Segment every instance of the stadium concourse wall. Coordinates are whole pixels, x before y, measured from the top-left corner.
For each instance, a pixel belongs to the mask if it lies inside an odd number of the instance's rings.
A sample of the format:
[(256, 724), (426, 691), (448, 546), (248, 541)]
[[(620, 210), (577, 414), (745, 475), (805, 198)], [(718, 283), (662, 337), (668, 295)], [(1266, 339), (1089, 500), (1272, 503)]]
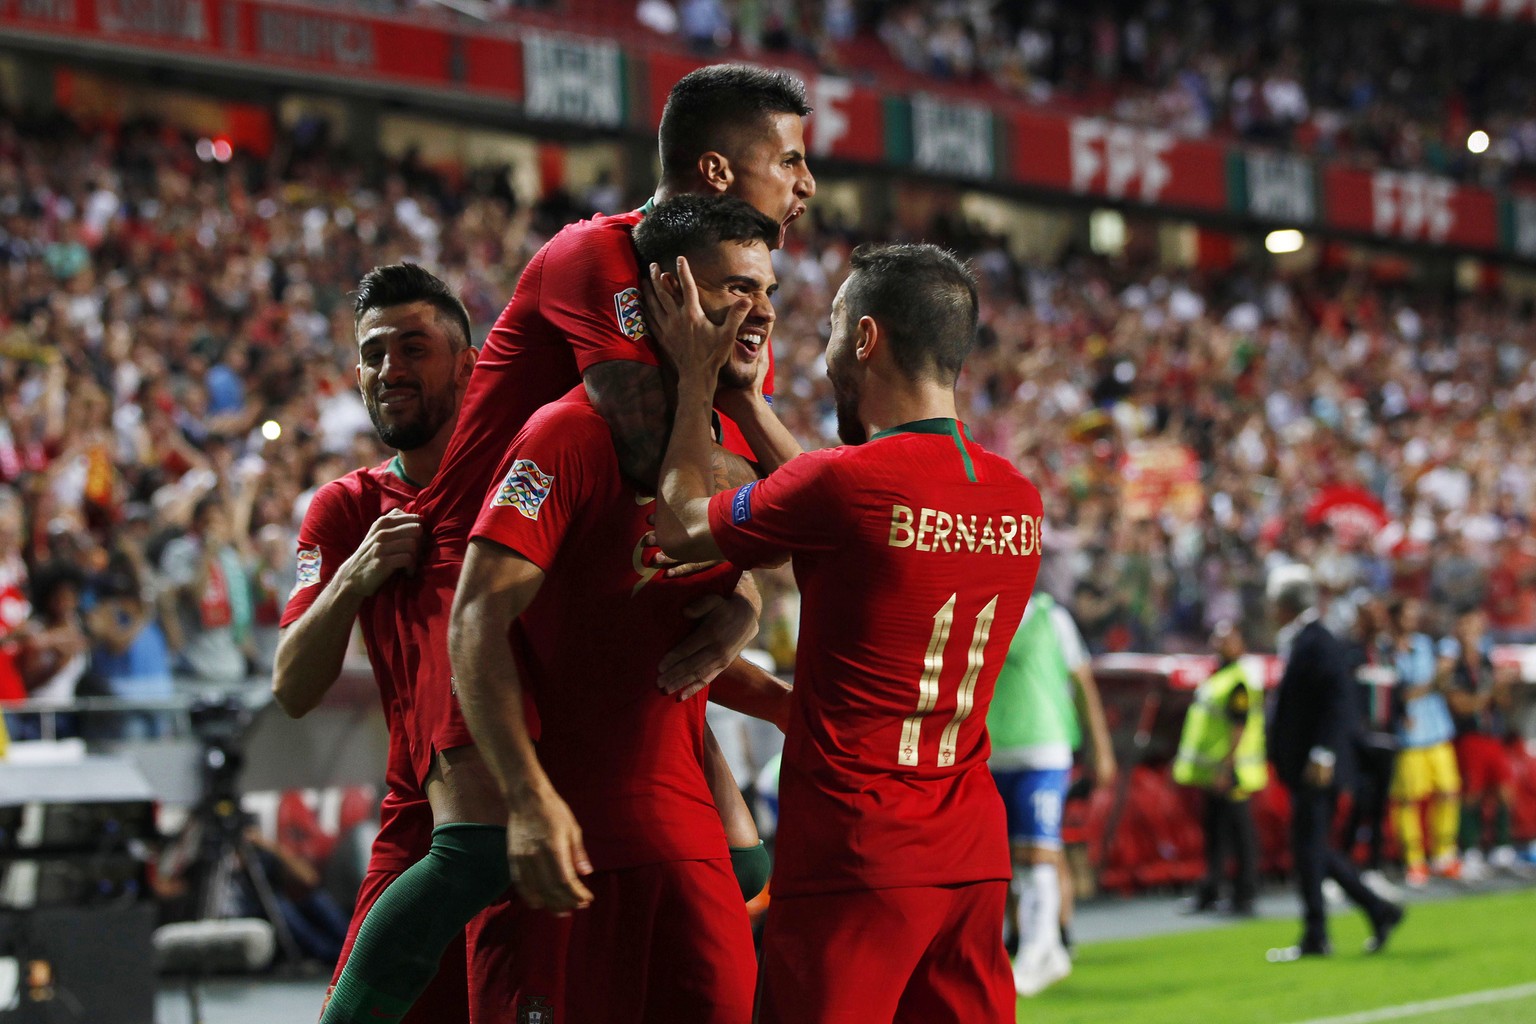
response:
[[(1536, 193), (1467, 186), (1432, 174), (1361, 168), (1340, 160), (1323, 160), (1086, 117), (938, 83), (922, 90), (825, 74), (792, 57), (784, 63), (805, 79), (816, 114), (808, 124), (812, 157), (909, 172), (978, 185), (1090, 199), (1252, 225), (1313, 229), (1335, 235), (1536, 262)], [(484, 26), (425, 12), (407, 18), (270, 0), (0, 0), (0, 47), (76, 57), (128, 60), (227, 75), (240, 74), (320, 88), (456, 103), (564, 132), (587, 131), (638, 136), (654, 134), (669, 85), (705, 60), (647, 34), (640, 38), (582, 35), (557, 17), (518, 12), (514, 22)], [(1522, 5), (1420, 0), (1427, 7), (1457, 6), (1468, 14), (1536, 12), (1536, 1)]]

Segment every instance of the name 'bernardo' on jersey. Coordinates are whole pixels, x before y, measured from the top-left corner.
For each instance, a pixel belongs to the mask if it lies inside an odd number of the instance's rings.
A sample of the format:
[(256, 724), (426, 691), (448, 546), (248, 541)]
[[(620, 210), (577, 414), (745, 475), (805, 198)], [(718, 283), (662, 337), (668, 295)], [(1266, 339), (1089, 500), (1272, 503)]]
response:
[(914, 547), (917, 551), (952, 553), (961, 551), (1026, 556), (1039, 554), (1042, 516), (1006, 515), (979, 517), (974, 514), (956, 514), (925, 507), (915, 510), (904, 505), (892, 504), (888, 546), (895, 548)]

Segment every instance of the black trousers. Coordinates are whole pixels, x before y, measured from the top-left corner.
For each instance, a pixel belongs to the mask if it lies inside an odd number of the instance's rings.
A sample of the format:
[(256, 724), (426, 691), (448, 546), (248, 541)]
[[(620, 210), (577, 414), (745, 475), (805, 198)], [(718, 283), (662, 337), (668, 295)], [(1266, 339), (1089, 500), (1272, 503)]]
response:
[(1232, 901), (1235, 908), (1250, 908), (1256, 895), (1258, 871), (1258, 842), (1249, 800), (1235, 801), (1226, 796), (1207, 791), (1203, 794), (1204, 804), (1203, 822), (1205, 846), (1206, 873), (1198, 892), (1198, 901), (1205, 905), (1213, 904), (1217, 899), (1227, 874), (1228, 857), (1235, 858), (1236, 872), (1233, 884)]
[(1357, 782), (1354, 789), (1352, 806), (1342, 837), (1341, 847), (1347, 856), (1352, 856), (1356, 846), (1364, 837), (1368, 851), (1365, 867), (1373, 871), (1381, 869), (1384, 826), (1397, 754), (1397, 750), (1363, 746), (1356, 747)]
[(1337, 788), (1321, 788), (1301, 784), (1291, 789), (1292, 811), (1291, 834), (1292, 848), (1303, 904), (1303, 944), (1321, 944), (1327, 941), (1327, 918), (1322, 886), (1325, 877), (1334, 879), (1352, 901), (1374, 920), (1386, 912), (1387, 904), (1363, 883), (1352, 861), (1330, 843), (1330, 834), (1337, 803)]

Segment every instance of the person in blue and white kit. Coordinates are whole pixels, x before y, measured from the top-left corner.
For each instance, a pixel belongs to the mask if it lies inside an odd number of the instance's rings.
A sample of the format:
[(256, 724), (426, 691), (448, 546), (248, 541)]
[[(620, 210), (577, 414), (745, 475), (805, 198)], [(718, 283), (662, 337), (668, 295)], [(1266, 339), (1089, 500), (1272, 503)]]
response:
[(1009, 894), (1011, 920), (1016, 920), (1019, 948), (1013, 965), (1016, 991), (1030, 997), (1071, 973), (1071, 963), (1058, 923), (1062, 905), (1061, 834), (1062, 811), (1070, 781), (1074, 751), (1082, 742), (1081, 722), (1086, 723), (1091, 744), (1090, 776), (1098, 786), (1111, 783), (1117, 767), (1085, 644), (1069, 613), (1038, 589), (1030, 601), (998, 679), (987, 722), (992, 744), (989, 766), (1005, 803), (1015, 873)]

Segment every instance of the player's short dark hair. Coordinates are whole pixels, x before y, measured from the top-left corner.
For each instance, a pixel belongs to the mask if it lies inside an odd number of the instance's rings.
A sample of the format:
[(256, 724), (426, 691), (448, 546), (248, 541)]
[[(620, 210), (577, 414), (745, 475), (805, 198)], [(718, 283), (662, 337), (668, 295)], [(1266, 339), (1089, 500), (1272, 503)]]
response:
[(733, 143), (741, 132), (757, 129), (768, 116), (785, 113), (806, 117), (810, 112), (803, 83), (785, 72), (738, 64), (721, 64), (702, 67), (684, 76), (671, 88), (658, 129), (663, 181), (679, 183), (685, 180), (701, 154)]
[(932, 376), (944, 384), (953, 384), (976, 339), (978, 318), (977, 284), (969, 267), (949, 251), (930, 244), (897, 244), (880, 246), (862, 245), (850, 256), (851, 274), (844, 290), (845, 314), (850, 325), (866, 315), (875, 319), (890, 342), (897, 366), (910, 377)]
[(355, 293), (354, 312), (354, 328), (369, 311), (417, 302), (428, 302), (450, 323), (458, 327), (463, 347), (471, 344), (470, 320), (465, 306), (446, 283), (418, 265), (410, 263), (374, 267), (362, 277)]
[(771, 249), (778, 243), (779, 224), (743, 200), (723, 194), (681, 194), (656, 205), (635, 227), (632, 234), (643, 275), (652, 262), (670, 270), (676, 259), (725, 242), (749, 243), (761, 241)]

